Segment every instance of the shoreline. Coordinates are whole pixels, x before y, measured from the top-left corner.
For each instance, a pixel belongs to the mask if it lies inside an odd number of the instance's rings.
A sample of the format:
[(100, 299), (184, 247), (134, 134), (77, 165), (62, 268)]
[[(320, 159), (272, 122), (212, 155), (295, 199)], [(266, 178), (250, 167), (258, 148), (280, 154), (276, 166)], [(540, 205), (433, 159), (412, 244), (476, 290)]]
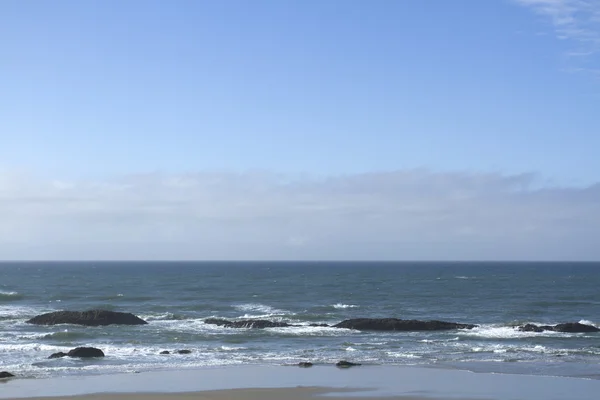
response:
[(69, 376), (37, 379), (11, 379), (0, 383), (0, 399), (11, 399), (70, 398), (76, 399), (113, 400), (120, 398), (131, 400), (146, 398), (160, 400), (168, 398), (189, 399), (209, 399), (222, 400), (235, 398), (252, 400), (248, 393), (259, 390), (271, 390), (280, 397), (264, 397), (273, 400), (279, 398), (305, 399), (316, 396), (325, 397), (361, 399), (388, 398), (400, 399), (521, 400), (525, 398), (529, 400), (596, 400), (600, 389), (600, 380), (593, 379), (488, 373), (475, 373), (470, 371), (424, 367), (392, 366), (365, 366), (342, 369), (326, 366), (314, 366), (310, 368), (283, 368), (279, 366), (223, 366), (184, 370), (155, 371), (106, 375)]
[[(283, 399), (290, 400), (308, 400), (318, 398), (324, 399), (327, 396), (335, 396), (335, 400), (348, 400), (355, 399), (352, 394), (359, 393), (356, 391), (331, 388), (313, 387), (291, 387), (287, 388), (258, 388), (236, 389), (228, 389), (209, 391), (188, 392), (180, 393), (130, 393), (126, 394), (112, 393), (92, 394), (66, 397), (71, 400), (167, 400), (171, 399), (180, 400), (277, 400)], [(434, 399), (428, 397), (406, 396), (364, 397), (360, 396), (360, 400), (446, 400), (439, 398)], [(65, 397), (48, 397), (29, 397), (24, 400), (52, 400), (65, 399)]]

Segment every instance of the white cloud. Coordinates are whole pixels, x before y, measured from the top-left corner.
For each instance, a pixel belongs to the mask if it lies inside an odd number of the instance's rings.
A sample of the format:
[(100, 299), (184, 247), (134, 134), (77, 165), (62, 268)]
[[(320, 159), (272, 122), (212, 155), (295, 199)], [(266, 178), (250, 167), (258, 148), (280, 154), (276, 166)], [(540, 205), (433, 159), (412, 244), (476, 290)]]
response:
[(597, 57), (600, 52), (600, 1), (596, 0), (514, 0), (519, 4), (531, 8), (538, 14), (546, 18), (551, 22), (557, 37), (563, 40), (567, 40), (573, 42), (573, 48), (565, 54), (572, 59), (577, 58), (577, 65), (571, 68), (574, 71), (583, 71), (592, 73), (600, 78), (600, 67), (597, 62)]
[(0, 259), (387, 259), (600, 259), (600, 185), (584, 188), (541, 188), (533, 175), (508, 176), (495, 174), (435, 173), (423, 169), (318, 178), (295, 177), (263, 173), (203, 173), (180, 175), (152, 174), (121, 177), (100, 182), (45, 180), (0, 171)]

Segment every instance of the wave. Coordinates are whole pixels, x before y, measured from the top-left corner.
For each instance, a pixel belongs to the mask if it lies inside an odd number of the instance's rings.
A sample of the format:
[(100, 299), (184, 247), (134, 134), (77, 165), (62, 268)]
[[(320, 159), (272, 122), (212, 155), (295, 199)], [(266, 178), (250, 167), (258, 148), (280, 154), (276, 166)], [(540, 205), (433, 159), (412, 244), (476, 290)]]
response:
[(22, 299), (26, 296), (18, 292), (14, 291), (0, 291), (0, 302), (6, 302), (18, 300)]
[(10, 306), (6, 305), (4, 306), (0, 305), (0, 320), (22, 319), (29, 318), (44, 312), (54, 311), (46, 308), (36, 308), (25, 306)]
[(338, 309), (354, 308), (358, 308), (359, 307), (358, 305), (346, 304), (340, 303), (339, 303), (332, 305), (333, 308)]
[(344, 329), (329, 327), (318, 327), (306, 325), (298, 325), (300, 326), (295, 326), (276, 328), (266, 328), (265, 331), (271, 333), (276, 333), (282, 336), (343, 336), (347, 335), (348, 330)]
[(600, 325), (593, 322), (589, 320), (588, 320), (583, 319), (579, 321), (580, 324), (593, 326), (597, 328), (600, 328)]
[(253, 311), (260, 312), (264, 314), (272, 314), (276, 315), (287, 314), (290, 312), (281, 309), (277, 309), (271, 306), (258, 303), (246, 303), (244, 304), (232, 305), (236, 310), (246, 312)]
[(84, 332), (64, 331), (59, 331), (54, 333), (44, 334), (39, 336), (40, 339), (48, 340), (65, 341), (69, 341), (73, 339), (77, 339), (86, 338), (90, 336)]
[(154, 321), (173, 321), (173, 320), (177, 321), (193, 319), (195, 318), (186, 315), (167, 312), (163, 313), (153, 314), (148, 314), (142, 315), (139, 317), (149, 322)]
[(296, 315), (296, 313), (286, 310), (276, 308), (268, 305), (257, 303), (245, 303), (243, 304), (232, 305), (234, 306), (232, 307), (239, 311), (245, 312), (245, 314), (237, 317), (238, 319), (267, 318), (279, 317), (292, 316)]
[(470, 337), (478, 337), (486, 339), (509, 339), (533, 337), (571, 337), (579, 334), (550, 331), (538, 332), (532, 332), (520, 331), (517, 326), (497, 325), (482, 325), (469, 330), (461, 330), (459, 335)]

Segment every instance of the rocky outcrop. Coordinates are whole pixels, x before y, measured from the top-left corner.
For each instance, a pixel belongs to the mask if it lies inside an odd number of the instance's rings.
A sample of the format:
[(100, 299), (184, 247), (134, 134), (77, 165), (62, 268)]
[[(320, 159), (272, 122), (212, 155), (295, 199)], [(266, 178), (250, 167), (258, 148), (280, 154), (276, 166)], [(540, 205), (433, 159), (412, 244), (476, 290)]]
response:
[(298, 365), (299, 367), (304, 368), (308, 368), (313, 366), (313, 363), (309, 362), (299, 362)]
[(0, 373), (0, 379), (10, 378), (16, 376), (8, 372), (4, 371), (3, 371), (1, 372)]
[(147, 322), (130, 313), (117, 312), (104, 310), (90, 310), (88, 311), (63, 311), (47, 313), (31, 318), (27, 323), (39, 325), (73, 324), (89, 326), (103, 326), (115, 324), (126, 325), (140, 325), (147, 324)]
[(90, 347), (77, 347), (77, 348), (70, 350), (67, 354), (67, 356), (72, 357), (84, 358), (97, 357), (103, 357), (105, 356), (102, 350), (96, 348)]
[(358, 363), (354, 363), (343, 360), (340, 361), (336, 363), (336, 365), (339, 368), (348, 368), (354, 366), (359, 366), (362, 364)]
[(538, 332), (550, 331), (568, 333), (579, 333), (600, 332), (600, 329), (592, 325), (582, 324), (578, 322), (572, 323), (563, 323), (555, 325), (542, 325), (528, 324), (518, 327), (518, 330), (524, 332)]
[(336, 328), (343, 328), (367, 331), (430, 331), (441, 330), (470, 329), (476, 327), (476, 325), (432, 320), (430, 321), (410, 320), (406, 320), (391, 318), (374, 319), (370, 318), (360, 318), (345, 320), (332, 326)]
[(162, 351), (158, 354), (163, 355), (169, 355), (170, 353), (170, 351), (168, 351), (164, 350), (166, 351)]
[(190, 350), (184, 349), (182, 350), (177, 350), (176, 353), (179, 354), (191, 354), (192, 351)]
[(244, 320), (232, 321), (224, 319), (218, 318), (211, 318), (203, 320), (207, 324), (211, 324), (231, 328), (262, 328), (281, 327), (285, 327), (294, 326), (284, 322), (280, 322), (265, 320)]
[(52, 359), (61, 358), (67, 356), (67, 353), (61, 352), (56, 352), (58, 353), (54, 353), (48, 357), (48, 359)]

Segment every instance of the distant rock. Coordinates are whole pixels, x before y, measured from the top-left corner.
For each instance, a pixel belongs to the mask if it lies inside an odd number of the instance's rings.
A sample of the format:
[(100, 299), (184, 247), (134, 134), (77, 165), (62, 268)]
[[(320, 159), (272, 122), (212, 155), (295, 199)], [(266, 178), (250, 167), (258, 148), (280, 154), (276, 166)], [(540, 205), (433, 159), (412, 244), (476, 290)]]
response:
[(97, 357), (104, 357), (105, 355), (102, 350), (96, 348), (90, 347), (77, 347), (77, 348), (70, 350), (67, 354), (67, 356), (72, 357), (84, 358)]
[(299, 361), (298, 366), (304, 368), (312, 367), (313, 365), (313, 363), (309, 362), (300, 362)]
[(162, 351), (158, 354), (164, 355), (166, 355), (170, 354), (170, 352), (165, 350), (166, 351)]
[(354, 366), (359, 366), (362, 364), (358, 363), (354, 363), (347, 361), (343, 360), (338, 362), (337, 361), (336, 366), (339, 368), (348, 368)]
[(3, 371), (1, 372), (0, 373), (0, 379), (11, 378), (16, 376), (8, 372), (4, 371)]
[(61, 352), (56, 352), (58, 353), (54, 353), (47, 358), (50, 359), (61, 358), (67, 356), (67, 353)]
[(517, 330), (524, 332), (542, 332), (546, 330), (554, 331), (554, 327), (552, 326), (544, 325), (540, 326), (533, 324), (525, 324), (527, 325), (520, 326)]
[(329, 325), (325, 323), (320, 324), (314, 323), (309, 324), (310, 327), (329, 327)]
[(558, 324), (554, 326), (554, 330), (558, 332), (573, 333), (578, 333), (599, 332), (600, 329), (592, 325), (582, 324), (578, 322), (573, 323), (564, 323)]
[(550, 331), (568, 333), (581, 333), (600, 332), (600, 329), (592, 325), (582, 324), (578, 322), (572, 323), (563, 323), (555, 325), (542, 325), (528, 324), (518, 327), (518, 330), (524, 332), (538, 332)]
[(104, 326), (113, 324), (128, 325), (142, 325), (147, 324), (147, 322), (130, 313), (117, 312), (105, 310), (91, 310), (87, 311), (61, 311), (48, 313), (36, 316), (27, 321), (27, 323), (39, 325), (74, 324), (89, 326)]
[(184, 349), (182, 350), (177, 350), (177, 354), (189, 354), (193, 352), (190, 350)]
[(218, 318), (210, 318), (203, 321), (207, 324), (211, 324), (231, 328), (255, 328), (260, 329), (260, 328), (283, 327), (288, 327), (293, 325), (283, 322), (272, 321), (266, 320), (244, 320), (232, 321), (224, 319)]
[(465, 329), (473, 329), (476, 325), (432, 320), (428, 321), (412, 320), (405, 320), (393, 318), (371, 319), (373, 318), (360, 318), (345, 320), (332, 326), (336, 328), (343, 328), (367, 331), (429, 331), (442, 330)]

